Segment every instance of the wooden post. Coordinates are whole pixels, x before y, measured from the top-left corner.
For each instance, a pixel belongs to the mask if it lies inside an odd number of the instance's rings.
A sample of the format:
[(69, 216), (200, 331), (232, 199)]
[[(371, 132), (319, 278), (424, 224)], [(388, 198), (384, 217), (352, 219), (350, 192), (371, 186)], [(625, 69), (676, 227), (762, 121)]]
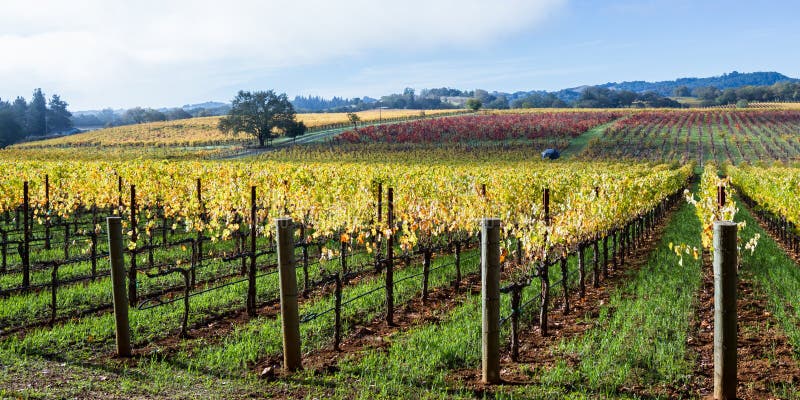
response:
[(600, 282), (600, 276), (599, 253), (599, 247), (598, 242), (599, 242), (596, 238), (592, 243), (592, 248), (593, 252), (592, 256), (593, 270), (593, 287), (598, 289)]
[(549, 188), (545, 188), (543, 192), (543, 196), (544, 214), (545, 224), (549, 226), (550, 224), (550, 192)]
[(57, 315), (57, 292), (59, 283), (58, 280), (58, 264), (57, 262), (53, 264), (51, 275), (51, 311), (50, 326), (52, 327), (55, 323)]
[(500, 383), (500, 356), (499, 352), (500, 340), (499, 318), (500, 308), (500, 219), (483, 218), (481, 226), (482, 241), (481, 251), (482, 279), (482, 383)]
[[(131, 261), (130, 268), (128, 272), (128, 296), (129, 304), (133, 306), (137, 301), (137, 250), (135, 247), (131, 251)], [(137, 210), (136, 209), (136, 192), (135, 185), (131, 185), (130, 219), (131, 225), (131, 241), (135, 244), (138, 240), (138, 233), (136, 217)]]
[[(542, 260), (538, 271), (541, 285), (541, 297), (539, 321), (540, 332), (542, 336), (548, 336), (548, 311), (550, 291), (549, 272), (549, 263), (547, 251), (547, 244), (548, 240), (547, 233), (545, 233), (544, 241), (545, 251), (543, 260)], [(543, 194), (544, 216), (545, 224), (549, 226), (550, 222), (549, 207), (549, 189), (545, 187)]]
[(460, 283), (462, 279), (461, 270), (461, 244), (459, 240), (455, 244), (455, 264), (456, 276), (454, 284), (455, 290), (457, 294), (460, 289)]
[[(248, 274), (248, 285), (247, 308), (248, 315), (251, 317), (256, 317), (256, 259), (255, 255), (256, 243), (256, 187), (251, 185), (251, 199), (250, 222), (250, 239), (251, 239), (249, 256), (250, 264)], [(293, 256), (293, 243), (290, 236), (289, 245)], [(295, 289), (295, 297), (296, 295), (296, 287)], [(294, 261), (292, 255), (292, 262)]]
[(629, 225), (627, 224), (620, 230), (620, 235), (619, 266), (624, 266), (625, 262), (625, 257), (627, 250), (627, 243), (628, 229)]
[[(379, 229), (375, 236), (373, 240), (375, 245), (375, 270), (378, 274), (382, 268), (381, 255), (381, 246), (382, 236)], [(382, 183), (378, 183), (377, 190), (377, 222), (379, 227), (382, 220), (383, 200), (382, 196), (383, 190)]]
[(295, 371), (301, 368), (301, 346), (300, 339), (296, 276), (294, 254), (294, 226), (291, 218), (278, 218), (276, 222), (277, 232), (277, 246), (280, 287), (284, 361), (284, 368), (288, 371)]
[(117, 351), (117, 355), (121, 357), (131, 357), (130, 332), (128, 314), (128, 302), (126, 298), (125, 287), (125, 270), (121, 221), (121, 217), (108, 217), (107, 221), (112, 287)]
[(721, 400), (736, 399), (737, 379), (737, 261), (737, 224), (729, 221), (715, 221), (713, 227), (713, 234), (714, 256), (713, 260), (714, 288), (714, 398)]
[(93, 203), (92, 210), (92, 216), (91, 239), (91, 268), (92, 280), (96, 279), (97, 271), (97, 255), (98, 237), (97, 226), (98, 222), (97, 217), (97, 207)]
[[(190, 310), (190, 292), (191, 288), (190, 275), (191, 271), (184, 269), (180, 269), (184, 282), (184, 289), (183, 304), (184, 308), (182, 316), (180, 330), (181, 328), (180, 337), (183, 338), (188, 338), (188, 318)], [(194, 251), (194, 245), (193, 248)]]
[(511, 298), (511, 305), (512, 309), (511, 314), (511, 360), (518, 363), (519, 357), (519, 319), (521, 312), (520, 313), (521, 292), (522, 288), (519, 284), (512, 287)]
[(49, 175), (46, 174), (45, 177), (45, 224), (45, 242), (44, 247), (47, 251), (51, 249), (50, 226), (50, 198)]
[(340, 238), (340, 259), (341, 271), (344, 277), (348, 273), (347, 258), (347, 250), (348, 242), (341, 237)]
[(302, 254), (303, 272), (304, 284), (303, 297), (307, 296), (310, 289), (309, 274), (308, 268), (309, 266), (309, 260), (308, 245), (306, 242), (306, 236), (305, 232), (306, 228), (305, 224), (300, 224), (300, 232), (302, 247)]
[(612, 238), (612, 260), (613, 262), (612, 269), (616, 271), (618, 268), (618, 231), (619, 230), (615, 229), (611, 232)]
[(122, 181), (122, 177), (118, 175), (118, 211), (119, 215), (121, 215), (124, 208), (123, 197), (123, 193), (122, 186), (123, 182)]
[(568, 269), (567, 256), (563, 254), (560, 259), (560, 266), (562, 278), (561, 283), (562, 283), (563, 301), (563, 314), (565, 315), (569, 314), (570, 310), (568, 280)]
[(26, 180), (23, 184), (23, 234), (22, 255), (21, 253), (23, 274), (22, 283), (23, 288), (28, 288), (30, 285), (30, 242), (29, 199), (29, 188), (28, 183)]
[(334, 310), (335, 314), (334, 329), (334, 351), (340, 351), (341, 335), (342, 326), (341, 321), (342, 295), (342, 280), (340, 274), (337, 273), (335, 276), (335, 303)]
[[(198, 256), (195, 264), (191, 272), (191, 283), (193, 287), (196, 283), (196, 270), (202, 267), (203, 255), (203, 231), (198, 229), (196, 236), (197, 252)], [(197, 177), (196, 184), (196, 193), (198, 204), (199, 204), (200, 218), (205, 224), (206, 218), (205, 209), (202, 200), (202, 186), (201, 179)]]
[(389, 187), (387, 195), (387, 221), (390, 232), (389, 236), (387, 238), (386, 261), (385, 283), (386, 297), (386, 321), (388, 326), (394, 326), (393, 316), (394, 310), (393, 281), (393, 262), (394, 255), (393, 242), (394, 236), (393, 232), (394, 222), (394, 203), (393, 188)]
[(608, 277), (609, 252), (608, 239), (608, 235), (605, 235), (603, 239), (603, 252), (602, 273), (603, 279), (607, 279)]
[(585, 247), (584, 243), (578, 243), (578, 258), (579, 280), (579, 294), (580, 298), (584, 298), (586, 289), (585, 284)]
[(426, 302), (428, 298), (429, 277), (431, 262), (431, 252), (428, 248), (424, 252), (423, 266), (422, 297), (422, 301)]

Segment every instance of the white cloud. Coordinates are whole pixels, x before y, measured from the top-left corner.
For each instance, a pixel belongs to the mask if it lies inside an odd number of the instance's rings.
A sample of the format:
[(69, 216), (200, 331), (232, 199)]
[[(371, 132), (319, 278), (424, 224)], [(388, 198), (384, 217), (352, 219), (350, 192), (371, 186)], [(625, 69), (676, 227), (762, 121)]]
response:
[[(531, 30), (564, 5), (567, 0), (408, 0), (401, 2), (386, 2), (377, 0), (235, 1), (182, 0), (169, 1), (35, 0), (4, 5), (0, 17), (0, 85), (0, 95), (28, 93), (35, 87), (48, 87), (65, 95), (71, 91), (76, 106), (115, 104), (129, 106), (144, 100), (150, 90), (150, 104), (158, 103), (162, 97), (159, 91), (172, 86), (177, 90), (227, 85), (232, 82), (202, 81), (231, 75), (253, 80), (250, 74), (302, 65), (317, 64), (352, 55), (364, 55), (373, 50), (411, 52), (441, 49), (467, 49), (477, 45), (484, 46), (518, 32)], [(131, 94), (104, 101), (102, 92), (126, 90)]]

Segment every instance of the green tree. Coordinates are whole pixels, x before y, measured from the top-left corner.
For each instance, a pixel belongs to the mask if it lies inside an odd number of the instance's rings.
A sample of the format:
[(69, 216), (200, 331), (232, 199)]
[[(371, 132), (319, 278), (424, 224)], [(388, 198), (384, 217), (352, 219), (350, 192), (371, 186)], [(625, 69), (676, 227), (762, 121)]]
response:
[(294, 144), (297, 137), (304, 135), (307, 131), (306, 125), (301, 121), (297, 121), (286, 128), (285, 133), (286, 136), (292, 138)]
[(673, 90), (673, 95), (676, 97), (687, 97), (691, 96), (691, 91), (686, 85), (682, 85), (677, 87)]
[(260, 147), (264, 147), (267, 140), (271, 141), (280, 134), (284, 134), (297, 123), (295, 120), (296, 112), (285, 94), (276, 95), (273, 90), (253, 92), (240, 91), (233, 100), (231, 109), (228, 115), (222, 118), (219, 123), (219, 128), (222, 132), (237, 134), (243, 132), (256, 137)]
[(17, 97), (11, 105), (16, 121), (22, 129), (25, 133), (26, 128), (28, 108), (28, 104), (23, 97)]
[(4, 108), (0, 110), (0, 147), (5, 147), (18, 141), (23, 138), (24, 134), (21, 126), (16, 120), (13, 110), (10, 108)]
[(26, 119), (26, 130), (29, 135), (37, 136), (41, 136), (47, 133), (47, 106), (45, 97), (40, 88), (36, 88), (31, 101), (29, 104)]
[(168, 110), (165, 114), (167, 119), (170, 120), (175, 120), (192, 118), (192, 115), (183, 109), (181, 108), (174, 108), (170, 110)]
[(121, 118), (125, 124), (138, 124), (142, 123), (146, 121), (146, 111), (141, 107), (135, 107), (127, 110), (123, 113)]
[(482, 101), (476, 98), (471, 98), (466, 101), (465, 106), (469, 109), (473, 111), (477, 111), (483, 106)]
[(361, 120), (359, 116), (355, 113), (350, 112), (352, 113), (347, 113), (347, 117), (349, 121), (353, 124), (355, 130), (359, 129), (358, 128), (358, 124)]
[(53, 94), (49, 102), (49, 109), (47, 112), (47, 127), (49, 132), (61, 132), (70, 129), (73, 125), (71, 120), (72, 114), (67, 109), (68, 103), (60, 99), (60, 96)]

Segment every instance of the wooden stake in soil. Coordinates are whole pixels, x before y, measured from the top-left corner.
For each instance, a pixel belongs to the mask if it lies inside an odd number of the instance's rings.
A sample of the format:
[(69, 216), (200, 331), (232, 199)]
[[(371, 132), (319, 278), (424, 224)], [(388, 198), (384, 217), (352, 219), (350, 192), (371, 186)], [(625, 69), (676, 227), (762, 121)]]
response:
[(135, 244), (138, 239), (138, 234), (136, 216), (136, 190), (135, 185), (131, 185), (130, 219), (131, 223), (131, 240), (134, 244), (134, 248), (131, 251), (131, 261), (130, 268), (128, 272), (128, 300), (130, 305), (134, 305), (137, 301), (137, 268), (136, 264), (137, 258), (137, 249), (135, 248)]
[(481, 224), (482, 241), (481, 245), (482, 287), (482, 383), (500, 383), (500, 356), (499, 352), (500, 342), (500, 329), (499, 325), (500, 301), (500, 219), (484, 218)]
[(334, 310), (335, 314), (334, 329), (334, 350), (340, 351), (341, 335), (341, 330), (342, 326), (341, 321), (342, 293), (342, 280), (340, 274), (337, 273), (335, 276), (335, 305)]
[[(251, 240), (249, 256), (250, 262), (248, 273), (248, 285), (247, 308), (248, 315), (253, 318), (256, 314), (256, 296), (257, 292), (256, 287), (256, 256), (255, 252), (256, 248), (256, 235), (257, 231), (256, 218), (256, 187), (251, 185), (250, 235)], [(291, 249), (293, 255), (293, 246)], [(245, 240), (243, 236), (243, 244)]]
[[(538, 273), (541, 286), (541, 297), (539, 321), (540, 332), (542, 336), (548, 336), (548, 321), (549, 291), (550, 287), (549, 280), (549, 263), (547, 251), (547, 243), (548, 241), (547, 232), (545, 232), (544, 243), (545, 241), (544, 256), (540, 264)], [(545, 187), (543, 194), (544, 216), (545, 224), (549, 226), (550, 222), (549, 205), (549, 189)]]
[(291, 218), (280, 218), (276, 219), (277, 233), (278, 259), (280, 290), (284, 359), (284, 368), (288, 371), (295, 371), (301, 368), (301, 348), (300, 339), (296, 276), (294, 254), (294, 226)]
[(714, 256), (713, 260), (714, 288), (714, 398), (721, 400), (736, 399), (737, 377), (737, 265), (737, 224), (730, 221), (715, 221), (713, 227), (713, 234)]
[(579, 243), (578, 248), (578, 257), (579, 279), (579, 294), (580, 298), (584, 298), (586, 290), (585, 279), (585, 247), (584, 243)]
[(455, 244), (455, 262), (456, 278), (454, 284), (455, 291), (458, 293), (460, 289), (460, 282), (462, 278), (461, 271), (461, 244), (459, 240)]
[(308, 269), (309, 265), (309, 260), (308, 245), (306, 241), (306, 236), (305, 231), (306, 227), (305, 224), (300, 224), (300, 231), (302, 247), (302, 255), (303, 271), (304, 285), (303, 296), (306, 297), (310, 289), (309, 282), (309, 273)]
[(111, 276), (112, 282), (113, 300), (117, 351), (117, 355), (121, 357), (131, 357), (130, 332), (128, 316), (128, 303), (125, 290), (125, 269), (123, 251), (123, 243), (121, 221), (121, 217), (108, 217), (107, 223), (109, 246)]
[(562, 255), (560, 259), (560, 267), (562, 276), (562, 280), (563, 308), (563, 314), (568, 315), (570, 311), (569, 295), (568, 284), (569, 286), (568, 277), (568, 268), (567, 259), (566, 255)]
[(59, 265), (57, 262), (53, 264), (53, 268), (51, 274), (51, 313), (50, 324), (51, 328), (55, 323), (57, 314), (57, 292), (59, 283), (58, 278), (58, 269)]
[(424, 251), (423, 270), (422, 301), (426, 302), (428, 298), (428, 294), (429, 278), (431, 262), (431, 252), (428, 248)]
[(519, 319), (521, 312), (520, 308), (522, 285), (515, 285), (512, 287), (511, 298), (511, 305), (512, 309), (511, 320), (511, 360), (518, 363), (519, 357)]
[(596, 238), (592, 243), (592, 248), (593, 252), (592, 256), (593, 270), (593, 288), (599, 288), (600, 278), (599, 255), (599, 242)]
[(23, 272), (22, 283), (23, 288), (28, 288), (30, 284), (30, 243), (31, 237), (29, 225), (30, 225), (29, 218), (29, 190), (28, 183), (26, 180), (23, 184), (23, 238), (22, 251), (20, 255), (22, 259), (22, 268)]
[(51, 249), (50, 226), (51, 219), (50, 218), (50, 197), (49, 175), (45, 175), (45, 223), (45, 242), (44, 247), (47, 251)]
[(97, 260), (98, 232), (97, 226), (98, 222), (97, 217), (97, 206), (93, 204), (92, 209), (92, 216), (91, 239), (91, 272), (92, 280), (96, 279), (97, 273)]
[(387, 238), (386, 261), (385, 283), (386, 297), (386, 319), (387, 325), (392, 326), (394, 325), (393, 317), (394, 309), (393, 282), (393, 259), (394, 255), (393, 242), (394, 237), (393, 233), (394, 217), (393, 188), (389, 187), (387, 195), (387, 222), (390, 232)]

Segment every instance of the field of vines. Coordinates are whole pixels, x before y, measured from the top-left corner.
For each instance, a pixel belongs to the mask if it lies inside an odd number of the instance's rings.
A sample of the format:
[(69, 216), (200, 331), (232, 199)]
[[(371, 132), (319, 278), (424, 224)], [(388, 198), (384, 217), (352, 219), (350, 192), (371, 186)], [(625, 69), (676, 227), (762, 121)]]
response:
[[(219, 117), (201, 117), (181, 120), (148, 123), (108, 128), (49, 140), (29, 142), (16, 145), (16, 149), (43, 149), (73, 147), (83, 148), (88, 147), (121, 147), (144, 146), (167, 147), (202, 147), (252, 143), (253, 139), (246, 135), (232, 136), (218, 130)], [(464, 110), (379, 110), (370, 110), (356, 113), (364, 123), (404, 121), (427, 117), (464, 113)], [(352, 127), (346, 113), (297, 113), (297, 119), (305, 123), (311, 133), (316, 131)]]
[(778, 161), (785, 162), (796, 162), (800, 157), (800, 136), (796, 135), (800, 127), (800, 111), (714, 109), (710, 110), (670, 111), (649, 111), (637, 112), (618, 120), (608, 127), (602, 135), (589, 143), (582, 156), (586, 158), (636, 159), (657, 162), (677, 161), (683, 163), (696, 162), (699, 166), (709, 161), (720, 165), (726, 161), (735, 164)]
[[(242, 162), (20, 162), (7, 165), (0, 204), (2, 232), (2, 349), (14, 354), (46, 356), (76, 363), (113, 352), (113, 321), (104, 217), (114, 215), (122, 216), (126, 240), (126, 259), (133, 342), (138, 353), (150, 358), (155, 345), (170, 347), (166, 363), (188, 364), (190, 369), (234, 376), (249, 375), (254, 367), (280, 354), (279, 321), (270, 306), (277, 300), (276, 250), (274, 243), (274, 218), (289, 215), (296, 223), (297, 279), (307, 296), (301, 303), (304, 351), (314, 351), (336, 344), (333, 333), (351, 335), (354, 328), (387, 314), (387, 295), (399, 307), (431, 292), (465, 284), (478, 270), (477, 247), (478, 220), (489, 214), (503, 219), (503, 247), (508, 266), (504, 280), (518, 288), (522, 301), (547, 310), (548, 300), (541, 304), (541, 285), (531, 285), (533, 277), (542, 275), (549, 293), (550, 277), (541, 270), (594, 243), (615, 256), (664, 211), (663, 201), (680, 195), (691, 169), (650, 165), (582, 163), (551, 165), (535, 161), (502, 161), (493, 163), (459, 162), (435, 166), (425, 164)], [(228, 321), (236, 327), (217, 334), (207, 328)], [(567, 290), (574, 273), (552, 280)], [(542, 196), (547, 189), (549, 197), (546, 208)]]
[(571, 139), (585, 132), (591, 128), (612, 121), (622, 115), (616, 112), (584, 112), (507, 113), (478, 116), (465, 116), (443, 119), (419, 121), (403, 124), (371, 126), (345, 132), (338, 136), (339, 140), (349, 143), (384, 143), (437, 144), (524, 140), (537, 141), (545, 147), (565, 148)]
[[(144, 157), (132, 147), (103, 160), (79, 154), (80, 144), (58, 148), (60, 159), (33, 156), (37, 149), (0, 151), (0, 314), (0, 398), (477, 398), (707, 398), (712, 387), (713, 316), (712, 227), (716, 219), (739, 222), (739, 398), (798, 398), (800, 331), (799, 215), (796, 206), (800, 192), (800, 173), (790, 165), (800, 153), (800, 115), (796, 110), (558, 111), (490, 113), (360, 127), (316, 146), (298, 145), (244, 159), (215, 160)], [(481, 384), (483, 258), (482, 218), (499, 218), (500, 314), (491, 324), (499, 329), (502, 384)], [(119, 217), (123, 226), (124, 279), (133, 356), (117, 356), (107, 217)], [(292, 254), (297, 287), (302, 370), (285, 372), (280, 252)], [(540, 161), (540, 146), (576, 150), (559, 160)], [(278, 246), (278, 219), (291, 217), (291, 240)]]

